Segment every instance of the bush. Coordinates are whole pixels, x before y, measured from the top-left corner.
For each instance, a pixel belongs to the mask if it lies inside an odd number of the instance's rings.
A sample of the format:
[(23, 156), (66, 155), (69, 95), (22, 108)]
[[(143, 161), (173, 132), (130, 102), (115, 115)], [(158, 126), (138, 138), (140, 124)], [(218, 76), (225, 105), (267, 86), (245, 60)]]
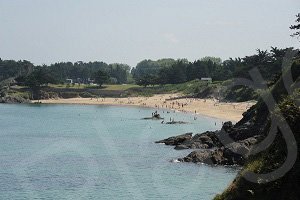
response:
[(31, 102), (27, 99), (25, 99), (20, 96), (12, 96), (8, 95), (4, 97), (0, 97), (0, 103), (29, 103)]
[(52, 99), (57, 99), (59, 97), (57, 93), (55, 92), (48, 92), (49, 98)]
[(96, 96), (88, 92), (82, 92), (84, 93), (80, 93), (79, 96), (83, 98), (96, 98)]
[(20, 93), (19, 95), (21, 98), (29, 100), (31, 96), (31, 94), (27, 92), (23, 92), (25, 93)]
[(243, 101), (256, 100), (258, 98), (258, 94), (257, 91), (256, 91), (251, 88), (244, 86), (235, 86), (229, 89), (230, 90), (225, 91), (225, 95), (224, 95), (226, 100), (232, 101), (243, 102)]
[(75, 98), (79, 97), (79, 94), (76, 92), (61, 92), (60, 94), (59, 92), (59, 97), (64, 98)]

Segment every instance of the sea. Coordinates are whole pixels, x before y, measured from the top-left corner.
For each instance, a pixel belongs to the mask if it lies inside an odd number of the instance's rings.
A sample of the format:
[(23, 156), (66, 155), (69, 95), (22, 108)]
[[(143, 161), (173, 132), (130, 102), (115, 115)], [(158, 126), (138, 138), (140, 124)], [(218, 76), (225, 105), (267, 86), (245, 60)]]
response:
[(222, 121), (217, 119), (198, 115), (196, 119), (193, 114), (162, 110), (157, 110), (166, 122), (170, 120), (189, 122), (186, 124), (178, 124), (174, 125), (162, 124), (160, 120), (144, 120), (141, 118), (150, 117), (156, 109), (128, 106), (62, 105), (30, 104), (0, 104), (0, 199), (16, 199), (20, 200), (27, 199), (61, 199), (110, 199), (131, 199), (187, 199), (208, 200), (220, 193), (232, 182), (239, 169), (234, 167), (210, 166), (204, 164), (184, 163), (175, 162), (179, 159), (189, 154), (193, 150), (177, 150), (173, 147), (155, 143), (155, 141), (188, 132), (199, 133), (209, 130), (221, 129)]

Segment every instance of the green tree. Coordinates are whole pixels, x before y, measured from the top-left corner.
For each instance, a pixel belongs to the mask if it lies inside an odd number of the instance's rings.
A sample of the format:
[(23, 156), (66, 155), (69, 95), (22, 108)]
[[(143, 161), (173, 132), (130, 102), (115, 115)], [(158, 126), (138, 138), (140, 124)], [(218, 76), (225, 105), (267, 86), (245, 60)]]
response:
[(154, 77), (153, 75), (150, 75), (146, 76), (140, 76), (139, 79), (136, 80), (136, 84), (137, 84), (141, 86), (148, 87), (146, 86), (151, 85), (151, 81), (155, 78)]
[(292, 25), (291, 24), (290, 29), (293, 30), (297, 31), (290, 36), (297, 36), (299, 39), (300, 33), (300, 14), (299, 12), (296, 16), (296, 18), (297, 18), (295, 22), (298, 24)]
[(169, 80), (171, 84), (173, 84), (182, 83), (187, 81), (186, 74), (186, 69), (187, 65), (184, 61), (180, 60), (179, 60), (175, 63), (177, 64), (172, 65), (171, 69), (170, 74)]
[(37, 68), (29, 75), (25, 78), (25, 85), (29, 87), (31, 89), (32, 93), (32, 98), (34, 99), (38, 99), (39, 101), (40, 97), (41, 88), (43, 85), (47, 85), (49, 83), (56, 83), (55, 79), (52, 77), (50, 73), (48, 73), (47, 69), (39, 68)]
[(108, 81), (110, 77), (108, 73), (102, 70), (99, 70), (99, 71), (95, 73), (94, 78), (96, 83), (101, 87), (104, 83)]
[(215, 64), (220, 65), (222, 63), (222, 59), (218, 57), (207, 56), (200, 59), (200, 60), (205, 62), (210, 61), (214, 63)]
[(109, 67), (109, 75), (117, 80), (117, 84), (123, 84), (127, 82), (127, 80), (130, 68), (128, 65), (124, 64), (114, 63), (115, 64), (111, 64), (107, 67)]

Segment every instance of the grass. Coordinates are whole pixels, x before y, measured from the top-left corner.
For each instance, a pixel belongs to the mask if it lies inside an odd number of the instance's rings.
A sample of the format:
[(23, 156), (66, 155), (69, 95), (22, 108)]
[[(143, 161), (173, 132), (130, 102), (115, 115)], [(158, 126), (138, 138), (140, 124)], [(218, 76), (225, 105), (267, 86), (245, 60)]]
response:
[[(172, 93), (195, 94), (195, 92), (200, 91), (204, 88), (206, 88), (207, 87), (207, 83), (202, 81), (196, 80), (194, 80), (189, 82), (177, 84), (173, 84), (159, 85), (149, 86), (145, 87), (134, 84), (118, 84), (120, 85), (104, 84), (101, 89), (98, 86), (94, 85), (85, 85), (87, 84), (75, 85), (59, 84), (49, 84), (48, 86), (51, 88), (58, 88), (63, 89), (67, 88), (74, 89), (97, 89), (105, 91), (122, 91), (127, 94), (123, 95), (130, 96), (152, 96), (156, 94)], [(211, 83), (213, 84), (209, 84), (209, 87), (213, 87), (217, 85), (220, 85), (220, 83)]]
[[(104, 90), (119, 90), (123, 91), (127, 90), (131, 88), (137, 88), (142, 87), (134, 84), (111, 85), (107, 84), (105, 85), (103, 85), (101, 89)], [(61, 84), (49, 84), (49, 87), (56, 88), (67, 88), (82, 89), (93, 88), (97, 89), (100, 88), (96, 85), (91, 85), (83, 84), (79, 85), (77, 84), (73, 86), (73, 85)]]
[(134, 84), (124, 84), (120, 85), (103, 85), (104, 89), (103, 87), (103, 90), (120, 90), (124, 91), (132, 88), (140, 88), (143, 86), (139, 86)]
[(92, 87), (97, 88), (97, 86), (89, 85), (84, 84), (78, 85), (77, 84), (73, 86), (71, 83), (70, 85), (64, 84), (50, 84), (47, 86), (54, 88), (74, 88), (79, 89), (94, 88)]
[[(118, 84), (120, 85), (112, 84), (105, 84), (100, 88), (96, 85), (90, 85), (84, 84), (78, 85), (56, 84), (49, 84), (48, 86), (51, 92), (51, 88), (56, 89), (76, 89), (78, 93), (84, 92), (88, 89), (95, 89), (101, 91), (118, 91), (122, 93), (122, 96), (152, 96), (156, 94), (177, 93), (182, 93), (188, 95), (192, 94), (196, 94), (202, 91), (207, 88), (212, 88), (219, 87), (222, 83), (214, 83), (208, 84), (205, 82), (197, 80), (187, 82), (178, 84), (173, 84), (159, 85), (149, 86), (145, 87), (134, 84)], [(23, 89), (25, 86), (14, 86), (15, 89)]]

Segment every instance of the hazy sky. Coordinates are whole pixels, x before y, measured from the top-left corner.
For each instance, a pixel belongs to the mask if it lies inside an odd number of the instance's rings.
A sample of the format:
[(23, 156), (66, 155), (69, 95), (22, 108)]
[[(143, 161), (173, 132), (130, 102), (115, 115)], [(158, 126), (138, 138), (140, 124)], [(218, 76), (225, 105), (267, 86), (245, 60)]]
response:
[(267, 49), (271, 46), (284, 47), (298, 47), (300, 43), (296, 39), (289, 36), (292, 32), (289, 30), (289, 26), (294, 23), (296, 14), (300, 11), (300, 0), (294, 0), (164, 0), (0, 0), (0, 59), (25, 59), (37, 64), (47, 64), (62, 61), (103, 61), (108, 63), (119, 62), (126, 63), (132, 66), (143, 59), (174, 58), (187, 58), (191, 61), (206, 56), (217, 56), (223, 59), (254, 54), (256, 48)]

